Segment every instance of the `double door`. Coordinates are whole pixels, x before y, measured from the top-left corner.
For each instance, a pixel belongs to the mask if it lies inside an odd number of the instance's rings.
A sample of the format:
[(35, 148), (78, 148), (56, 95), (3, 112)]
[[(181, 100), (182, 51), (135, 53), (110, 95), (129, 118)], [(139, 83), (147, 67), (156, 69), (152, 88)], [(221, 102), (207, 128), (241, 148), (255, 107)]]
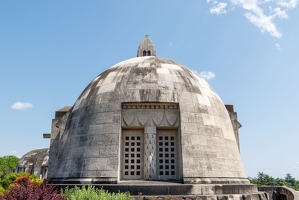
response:
[[(145, 174), (144, 166), (148, 160), (144, 156), (145, 149), (144, 140), (145, 139), (143, 130), (123, 130), (122, 139), (122, 167), (121, 174), (123, 180), (144, 180)], [(157, 130), (156, 139), (156, 145), (154, 154), (156, 170), (155, 180), (174, 180), (178, 179), (178, 145), (177, 130)]]

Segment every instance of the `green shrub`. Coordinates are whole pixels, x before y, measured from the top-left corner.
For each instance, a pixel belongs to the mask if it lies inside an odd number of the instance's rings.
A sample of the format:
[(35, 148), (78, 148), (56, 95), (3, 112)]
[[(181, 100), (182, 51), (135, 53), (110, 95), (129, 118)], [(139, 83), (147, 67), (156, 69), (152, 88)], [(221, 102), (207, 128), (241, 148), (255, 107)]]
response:
[(0, 180), (0, 184), (4, 189), (8, 189), (17, 178), (22, 177), (28, 177), (31, 181), (32, 183), (40, 186), (42, 184), (43, 180), (39, 178), (34, 174), (25, 173), (21, 172), (22, 173), (12, 173), (7, 176), (1, 181)]
[(129, 193), (119, 193), (121, 192), (115, 193), (110, 193), (107, 191), (102, 189), (98, 189), (92, 186), (88, 186), (88, 187), (83, 186), (82, 188), (75, 186), (76, 187), (69, 189), (70, 188), (65, 188), (67, 189), (61, 191), (62, 195), (68, 199), (69, 200), (103, 200), (101, 199), (110, 200), (129, 200), (133, 199), (130, 195)]
[(13, 173), (9, 174), (6, 178), (7, 178), (13, 182), (16, 178), (21, 177), (28, 177), (32, 180), (33, 179), (38, 179), (37, 175), (33, 174), (31, 174), (23, 172), (18, 172), (20, 173)]
[(0, 184), (0, 196), (1, 198), (4, 194), (5, 190)]
[(5, 189), (7, 189), (12, 182), (12, 181), (6, 178), (2, 180), (0, 180), (0, 186), (1, 186)]

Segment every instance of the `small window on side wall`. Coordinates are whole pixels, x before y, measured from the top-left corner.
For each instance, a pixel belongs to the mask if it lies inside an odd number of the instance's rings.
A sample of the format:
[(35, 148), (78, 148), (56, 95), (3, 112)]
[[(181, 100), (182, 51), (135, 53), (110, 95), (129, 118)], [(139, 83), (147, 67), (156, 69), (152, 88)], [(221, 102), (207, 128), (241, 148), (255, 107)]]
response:
[(147, 54), (147, 56), (151, 56), (151, 53), (148, 49)]
[(143, 56), (147, 56), (145, 55), (147, 54), (145, 50), (143, 52)]

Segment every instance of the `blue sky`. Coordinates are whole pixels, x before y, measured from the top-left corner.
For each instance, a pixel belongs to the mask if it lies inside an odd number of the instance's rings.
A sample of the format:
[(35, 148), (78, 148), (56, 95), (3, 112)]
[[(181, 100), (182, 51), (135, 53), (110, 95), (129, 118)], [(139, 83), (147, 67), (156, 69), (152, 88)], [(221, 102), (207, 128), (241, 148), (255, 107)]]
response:
[(290, 173), (299, 180), (299, 115), (298, 77), (299, 71), (299, 17), (298, 0), (201, 0), (179, 1), (175, 0), (157, 1), (95, 1), (62, 0), (42, 1), (33, 0), (19, 1), (8, 1), (0, 0), (0, 93), (0, 119), (1, 123), (0, 136), (0, 156), (13, 154), (19, 157), (33, 149), (49, 147), (49, 140), (43, 139), (42, 134), (51, 132), (51, 120), (54, 116), (55, 111), (67, 105), (73, 105), (76, 99), (91, 80), (113, 64), (136, 56), (138, 45), (147, 33), (155, 45), (158, 56), (175, 60), (204, 75), (206, 79), (219, 95), (225, 104), (234, 104), (240, 123), (244, 126), (239, 130), (241, 143), (241, 154), (247, 176), (254, 177), (260, 171), (276, 177), (284, 177), (286, 173)]

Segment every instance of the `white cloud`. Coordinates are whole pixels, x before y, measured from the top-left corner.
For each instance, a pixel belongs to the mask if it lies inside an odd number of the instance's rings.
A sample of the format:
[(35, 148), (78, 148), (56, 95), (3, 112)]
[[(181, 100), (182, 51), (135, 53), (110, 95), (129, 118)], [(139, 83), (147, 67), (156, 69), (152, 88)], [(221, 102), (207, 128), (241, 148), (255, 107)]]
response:
[(281, 10), (281, 9), (282, 8), (278, 7), (272, 10), (272, 8), (270, 5), (269, 9), (270, 7), (270, 12), (275, 14), (272, 15), (272, 17), (276, 17), (277, 16), (281, 19), (287, 19), (288, 17), (288, 15), (287, 15), (285, 10)]
[(210, 13), (213, 14), (219, 15), (221, 14), (225, 14), (227, 11), (225, 9), (227, 5), (227, 3), (218, 3), (217, 5), (212, 7), (211, 9), (210, 7)]
[(298, 0), (289, 0), (291, 1), (280, 0), (278, 3), (278, 5), (282, 6), (288, 9), (293, 9), (297, 6), (298, 2)]
[[(230, 5), (233, 8), (229, 10), (235, 10), (235, 8), (240, 8), (245, 11), (244, 15), (248, 20), (250, 22), (259, 28), (263, 32), (267, 32), (272, 36), (278, 38), (282, 37), (282, 33), (278, 29), (275, 23), (275, 19), (288, 19), (287, 10), (290, 9), (294, 9), (298, 4), (298, 0), (227, 0), (227, 3), (220, 3), (216, 0), (212, 1), (213, 0), (207, 0), (207, 3), (210, 3), (214, 5), (210, 9), (210, 14), (217, 14), (217, 15), (226, 13), (227, 11), (225, 8)], [(269, 4), (269, 11), (265, 10), (263, 5)], [(276, 9), (272, 9), (273, 6)]]
[(267, 3), (273, 1), (271, 0), (265, 0), (261, 3)]
[(34, 106), (30, 103), (26, 102), (18, 102), (14, 103), (11, 107), (12, 109), (17, 110), (26, 110), (27, 108), (31, 108)]
[(281, 50), (281, 48), (279, 44), (277, 42), (275, 45), (276, 49)]
[(211, 79), (215, 78), (216, 75), (212, 72), (206, 71), (208, 72), (204, 71), (199, 74), (203, 79), (205, 79), (207, 81)]
[(275, 24), (273, 23), (272, 18), (271, 16), (267, 16), (262, 13), (261, 14), (251, 13), (250, 14), (249, 12), (244, 15), (248, 20), (259, 28), (260, 28), (261, 32), (265, 32), (265, 31), (269, 33), (273, 36), (279, 38), (283, 35), (277, 30), (277, 29)]

